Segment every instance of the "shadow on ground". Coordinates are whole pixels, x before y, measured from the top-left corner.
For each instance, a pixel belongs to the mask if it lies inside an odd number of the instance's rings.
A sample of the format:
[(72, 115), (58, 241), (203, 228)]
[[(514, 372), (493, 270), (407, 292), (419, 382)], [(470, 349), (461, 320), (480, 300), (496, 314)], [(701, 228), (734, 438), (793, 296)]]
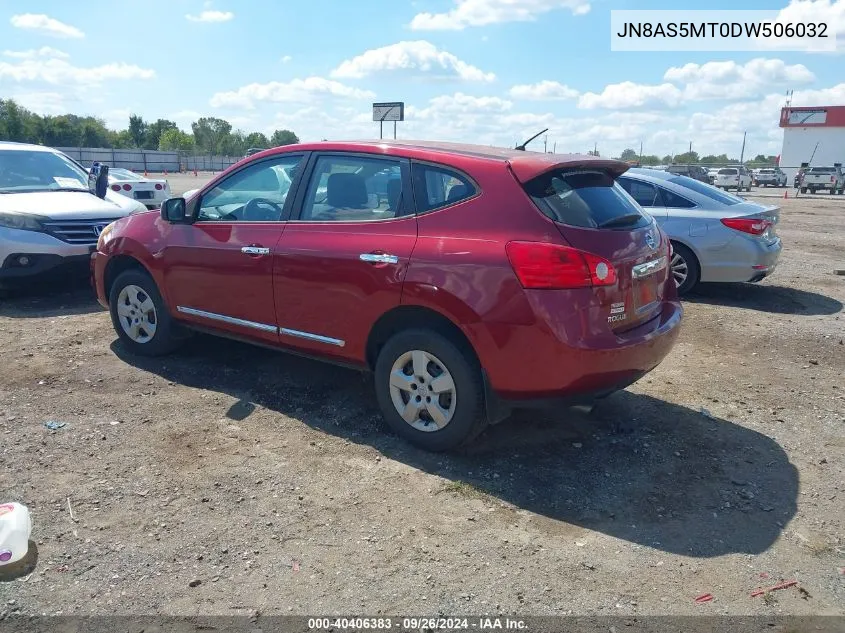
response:
[(663, 551), (697, 557), (711, 557), (738, 552), (756, 554), (769, 549), (796, 510), (799, 475), (781, 447), (772, 438), (727, 420), (708, 418), (696, 411), (652, 397), (624, 391), (609, 398), (589, 417), (567, 410), (551, 417), (523, 413), (489, 430), (464, 453), (447, 455), (422, 452), (384, 431), (368, 375), (222, 339), (197, 335), (172, 357), (153, 359), (130, 356), (116, 340), (111, 349), (127, 363), (181, 384), (216, 391), (238, 398), (238, 402), (222, 412), (248, 431), (253, 408), (262, 407), (296, 419), (320, 431), (374, 448), (387, 457), (452, 480), (442, 494), (487, 495), (554, 521), (570, 523)]
[(691, 293), (683, 298), (689, 302), (741, 308), (779, 314), (814, 315), (826, 315), (838, 313), (844, 308), (840, 301), (814, 292), (793, 288), (763, 284), (737, 283), (738, 284), (706, 283), (698, 285)]
[(87, 277), (74, 275), (56, 277), (48, 281), (23, 285), (4, 291), (0, 295), (0, 317), (17, 318), (40, 318), (87, 314), (104, 310), (98, 303)]

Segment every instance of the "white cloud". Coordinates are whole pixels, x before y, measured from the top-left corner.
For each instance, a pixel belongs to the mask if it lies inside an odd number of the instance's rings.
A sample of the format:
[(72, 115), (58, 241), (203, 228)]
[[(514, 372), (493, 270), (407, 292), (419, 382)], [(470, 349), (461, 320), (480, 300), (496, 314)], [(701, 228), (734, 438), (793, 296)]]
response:
[(6, 79), (19, 82), (32, 81), (40, 81), (54, 85), (69, 85), (94, 86), (108, 81), (131, 80), (139, 79), (144, 80), (156, 78), (155, 71), (124, 63), (111, 63), (99, 66), (84, 68), (75, 66), (63, 59), (24, 59), (17, 63), (4, 62), (0, 61), (0, 79)]
[(68, 54), (62, 51), (46, 46), (39, 49), (32, 49), (20, 51), (13, 51), (7, 50), (2, 52), (4, 56), (19, 59), (32, 59), (41, 57), (56, 58), (60, 58), (64, 59), (69, 58)]
[(788, 86), (812, 83), (816, 76), (802, 64), (788, 65), (782, 60), (757, 58), (741, 64), (734, 61), (710, 62), (701, 65), (689, 63), (681, 67), (670, 67), (664, 75), (664, 80), (677, 84), (685, 84), (684, 95), (685, 100), (732, 99), (750, 98), (764, 94), (779, 85)]
[(292, 57), (291, 55), (284, 55), (280, 60), (281, 62), (286, 64), (287, 63), (291, 62), (293, 58)]
[(41, 114), (62, 114), (70, 111), (70, 107), (67, 102), (77, 100), (73, 97), (68, 97), (67, 93), (49, 92), (29, 92), (27, 93), (14, 93), (11, 98), (20, 105), (34, 112)]
[(355, 99), (367, 99), (376, 96), (373, 92), (348, 86), (339, 82), (319, 77), (309, 77), (305, 79), (294, 79), (288, 82), (270, 82), (262, 84), (254, 83), (244, 86), (234, 91), (219, 92), (212, 96), (210, 103), (213, 107), (251, 109), (255, 107), (255, 102), (308, 102), (322, 96), (326, 96)]
[(482, 26), (496, 23), (533, 21), (540, 15), (558, 9), (568, 8), (574, 15), (583, 15), (590, 11), (590, 0), (455, 0), (455, 7), (446, 13), (429, 13), (425, 12), (415, 15), (410, 24), (411, 30), (461, 30), (469, 26)]
[(589, 92), (582, 95), (578, 102), (578, 107), (582, 109), (594, 109), (601, 108), (608, 109), (663, 108), (676, 107), (682, 103), (684, 96), (682, 91), (672, 84), (648, 85), (628, 81), (620, 83), (607, 85), (600, 94)]
[(390, 71), (416, 71), (427, 73), (438, 70), (443, 71), (449, 76), (466, 81), (493, 82), (496, 74), (485, 72), (461, 60), (451, 53), (439, 49), (430, 42), (423, 40), (403, 41), (391, 45), (369, 50), (351, 59), (343, 61), (330, 75), (337, 78), (362, 78), (379, 72)]
[(212, 10), (203, 10), (199, 15), (186, 14), (185, 18), (191, 22), (208, 23), (220, 23), (229, 21), (233, 19), (234, 16), (233, 12)]
[(516, 85), (511, 88), (509, 92), (510, 96), (516, 99), (531, 100), (566, 100), (573, 99), (579, 96), (579, 92), (568, 86), (555, 81), (545, 80), (535, 84), (526, 84)]
[(10, 22), (14, 27), (29, 30), (37, 31), (45, 35), (60, 38), (84, 38), (84, 33), (79, 29), (43, 14), (34, 14), (28, 13), (11, 16)]
[(781, 10), (778, 15), (777, 21), (786, 23), (811, 22), (817, 23), (821, 21), (827, 22), (837, 35), (839, 53), (843, 51), (843, 42), (845, 42), (845, 0), (791, 0), (788, 6)]

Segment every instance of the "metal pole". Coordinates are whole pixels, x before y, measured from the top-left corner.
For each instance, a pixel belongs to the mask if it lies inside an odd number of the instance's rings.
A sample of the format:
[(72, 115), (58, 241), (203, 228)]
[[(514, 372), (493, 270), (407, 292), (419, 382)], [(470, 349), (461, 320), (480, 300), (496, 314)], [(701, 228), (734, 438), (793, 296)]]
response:
[(643, 150), (643, 143), (641, 140), (639, 156), (639, 160), (640, 164), (642, 162)]
[(383, 139), (383, 120), (380, 120), (380, 139)]
[(748, 131), (744, 132), (742, 148), (741, 151), (740, 164), (743, 164), (745, 146), (746, 144), (746, 138), (747, 132)]
[(396, 140), (397, 136), (397, 123), (394, 119), (394, 140)]

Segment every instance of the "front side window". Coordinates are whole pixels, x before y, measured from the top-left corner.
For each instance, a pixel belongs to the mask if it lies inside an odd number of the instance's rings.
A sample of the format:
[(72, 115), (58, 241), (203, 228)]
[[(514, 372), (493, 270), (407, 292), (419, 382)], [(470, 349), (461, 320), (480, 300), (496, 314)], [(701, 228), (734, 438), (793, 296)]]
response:
[(657, 187), (649, 183), (622, 177), (618, 180), (621, 185), (641, 207), (645, 208), (662, 206)]
[(454, 204), (476, 195), (476, 187), (466, 176), (449, 168), (424, 164), (413, 164), (412, 171), (414, 180), (415, 194), (418, 212), (423, 213)]
[(233, 174), (202, 196), (197, 216), (197, 221), (252, 222), (280, 221), (289, 190), (302, 160), (302, 155), (285, 155), (255, 163)]
[(300, 219), (305, 221), (336, 222), (355, 222), (391, 219), (400, 216), (403, 207), (402, 162), (396, 159), (357, 156), (327, 155), (318, 157), (306, 192)]

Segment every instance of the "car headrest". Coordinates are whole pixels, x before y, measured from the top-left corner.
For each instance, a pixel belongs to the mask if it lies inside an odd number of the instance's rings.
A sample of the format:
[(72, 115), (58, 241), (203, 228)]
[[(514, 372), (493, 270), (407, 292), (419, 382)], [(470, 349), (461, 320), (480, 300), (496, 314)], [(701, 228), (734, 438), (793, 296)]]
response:
[(352, 173), (336, 173), (330, 175), (327, 181), (327, 204), (335, 208), (365, 208), (368, 201), (368, 197), (365, 180), (362, 176)]
[(468, 192), (468, 186), (460, 184), (462, 185), (453, 185), (449, 191), (449, 193), (446, 202), (450, 203), (461, 199), (467, 196)]

